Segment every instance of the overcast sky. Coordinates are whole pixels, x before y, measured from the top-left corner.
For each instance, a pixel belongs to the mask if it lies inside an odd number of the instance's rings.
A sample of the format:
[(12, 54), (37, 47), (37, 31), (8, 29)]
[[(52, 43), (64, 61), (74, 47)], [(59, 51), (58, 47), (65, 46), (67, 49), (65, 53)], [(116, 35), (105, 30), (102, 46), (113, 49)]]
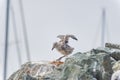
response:
[[(120, 44), (120, 36), (119, 38), (120, 30), (120, 0), (23, 0), (23, 5), (26, 22), (27, 28), (28, 37), (30, 52), (32, 62), (33, 61), (48, 60), (52, 61), (63, 55), (56, 51), (57, 50), (51, 51), (52, 45), (52, 44), (60, 39), (55, 38), (57, 35), (62, 34), (71, 34), (75, 35), (78, 39), (78, 41), (73, 41), (75, 40), (70, 39), (70, 45), (75, 48), (73, 54), (77, 52), (83, 52), (88, 51), (94, 48), (100, 47), (101, 37), (102, 14), (102, 12), (103, 6), (106, 10), (106, 19), (105, 42), (110, 42)], [(16, 44), (19, 44), (21, 52), (22, 60), (22, 64), (26, 62), (27, 61), (25, 49), (23, 33), (20, 11), (19, 1), (17, 0), (11, 0), (11, 3), (15, 13), (16, 22), (18, 34), (18, 41), (15, 41), (14, 34), (12, 17), (11, 10), (10, 13), (10, 22), (9, 39), (8, 68), (8, 76), (18, 69), (19, 68), (17, 51), (16, 50)], [(0, 0), (0, 66), (0, 73), (1, 71), (3, 66), (4, 50), (5, 20), (5, 0)]]

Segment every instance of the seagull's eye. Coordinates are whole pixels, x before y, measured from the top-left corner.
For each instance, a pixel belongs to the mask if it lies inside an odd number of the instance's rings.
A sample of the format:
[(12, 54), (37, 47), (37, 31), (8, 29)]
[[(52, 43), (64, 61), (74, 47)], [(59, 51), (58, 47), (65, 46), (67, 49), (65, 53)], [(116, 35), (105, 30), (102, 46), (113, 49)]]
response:
[(68, 41), (65, 41), (65, 43), (68, 43)]

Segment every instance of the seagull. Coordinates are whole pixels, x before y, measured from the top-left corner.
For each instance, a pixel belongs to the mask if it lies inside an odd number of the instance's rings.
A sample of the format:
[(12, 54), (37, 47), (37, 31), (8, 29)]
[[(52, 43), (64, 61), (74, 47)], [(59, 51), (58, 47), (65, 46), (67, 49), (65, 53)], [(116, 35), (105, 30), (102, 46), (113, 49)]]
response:
[(75, 40), (79, 40), (73, 35), (59, 35), (56, 37), (61, 39), (60, 40), (59, 42), (55, 42), (53, 45), (52, 50), (55, 48), (57, 48), (55, 49), (63, 55), (63, 56), (57, 59), (57, 61), (59, 61), (64, 57), (65, 57), (73, 52), (74, 48), (72, 48), (72, 47), (68, 45), (68, 41), (70, 37), (71, 38)]

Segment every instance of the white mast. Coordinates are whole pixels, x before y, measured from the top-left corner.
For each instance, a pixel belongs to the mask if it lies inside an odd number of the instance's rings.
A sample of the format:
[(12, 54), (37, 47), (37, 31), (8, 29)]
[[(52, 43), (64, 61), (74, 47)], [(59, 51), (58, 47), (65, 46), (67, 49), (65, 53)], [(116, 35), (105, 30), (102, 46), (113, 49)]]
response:
[(9, 10), (10, 4), (10, 0), (6, 0), (6, 17), (5, 30), (5, 43), (4, 56), (4, 64), (3, 69), (4, 67), (3, 74), (3, 80), (8, 80), (6, 79), (7, 75), (7, 69), (8, 55), (8, 47), (9, 33)]
[(101, 34), (101, 47), (104, 47), (105, 43), (105, 34), (106, 22), (106, 11), (104, 7), (102, 10), (102, 21)]

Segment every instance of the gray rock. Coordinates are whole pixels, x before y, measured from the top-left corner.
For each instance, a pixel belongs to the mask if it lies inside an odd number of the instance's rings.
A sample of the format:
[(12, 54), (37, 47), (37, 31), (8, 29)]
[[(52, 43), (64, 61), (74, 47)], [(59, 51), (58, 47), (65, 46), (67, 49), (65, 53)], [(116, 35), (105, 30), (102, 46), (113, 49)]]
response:
[(119, 70), (115, 72), (114, 72), (111, 78), (111, 80), (120, 80), (120, 70)]
[[(90, 51), (82, 53), (79, 52), (69, 57), (65, 60), (64, 64), (60, 65), (61, 66), (56, 66), (47, 62), (33, 62), (24, 64), (21, 68), (10, 76), (8, 80), (111, 80), (111, 77), (113, 73), (113, 69), (112, 68), (113, 66), (119, 59), (113, 56), (114, 55), (120, 55), (118, 54), (114, 54), (116, 50), (115, 51), (111, 49), (107, 48), (96, 48), (98, 49), (93, 49)], [(119, 50), (118, 52), (120, 53)], [(28, 72), (30, 73), (27, 73)]]

